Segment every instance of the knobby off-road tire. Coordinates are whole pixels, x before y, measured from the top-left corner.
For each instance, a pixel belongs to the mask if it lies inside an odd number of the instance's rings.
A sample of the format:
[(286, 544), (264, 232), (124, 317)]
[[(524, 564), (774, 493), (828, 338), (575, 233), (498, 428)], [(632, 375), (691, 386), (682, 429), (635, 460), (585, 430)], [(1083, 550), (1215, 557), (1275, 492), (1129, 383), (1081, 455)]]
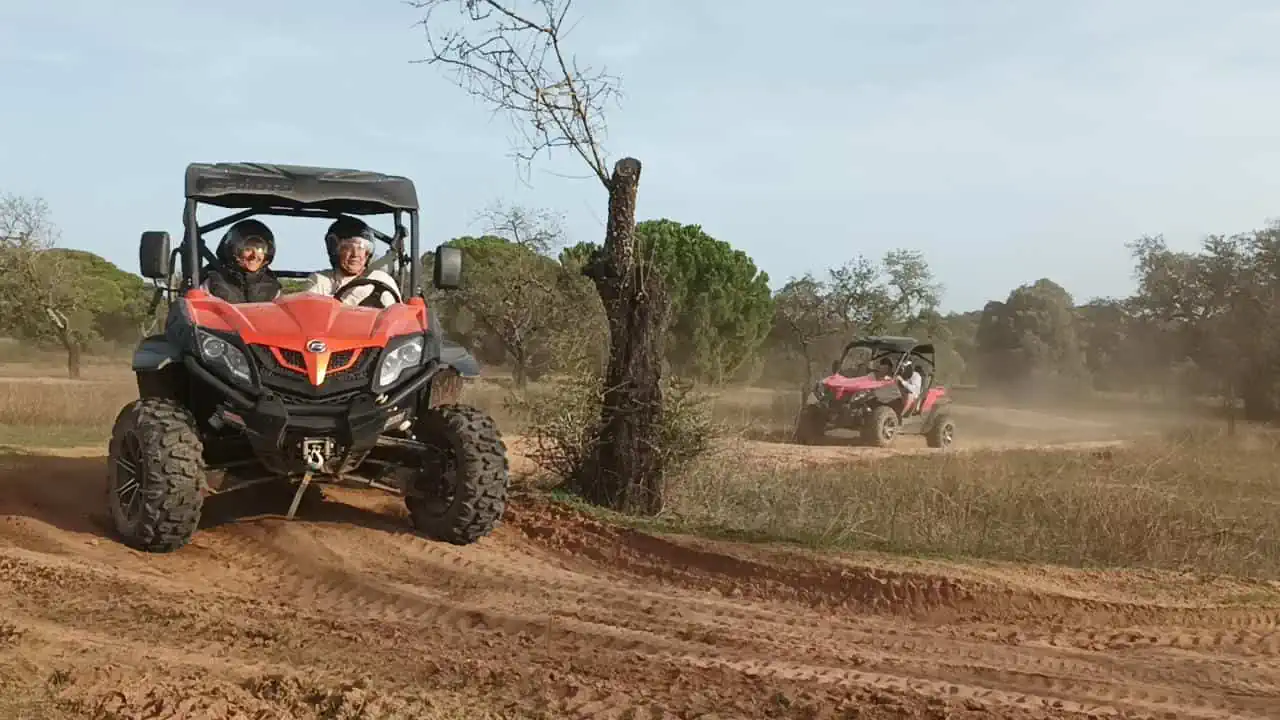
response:
[(900, 425), (897, 414), (892, 407), (881, 405), (874, 408), (867, 417), (861, 435), (862, 443), (877, 447), (888, 447), (892, 445)]
[(819, 443), (825, 434), (826, 424), (826, 416), (822, 409), (815, 405), (806, 405), (802, 408), (798, 419), (794, 439), (797, 444), (808, 445), (814, 445)]
[(203, 448), (193, 416), (183, 407), (168, 399), (150, 397), (137, 400), (125, 406), (117, 416), (110, 440), (107, 475), (107, 502), (115, 529), (125, 544), (142, 551), (161, 553), (174, 551), (187, 544), (197, 529), (201, 516), (205, 471), (202, 460)]
[(415, 488), (427, 496), (405, 496), (413, 527), (428, 537), (459, 545), (469, 544), (492, 532), (504, 512), (509, 483), (509, 461), (496, 422), (484, 411), (470, 406), (450, 404), (428, 408), (418, 419), (415, 434), (418, 440), (428, 446)]
[(936, 417), (926, 436), (926, 441), (929, 447), (943, 449), (948, 448), (954, 443), (954, 433), (955, 425), (954, 421), (949, 413), (939, 413)]

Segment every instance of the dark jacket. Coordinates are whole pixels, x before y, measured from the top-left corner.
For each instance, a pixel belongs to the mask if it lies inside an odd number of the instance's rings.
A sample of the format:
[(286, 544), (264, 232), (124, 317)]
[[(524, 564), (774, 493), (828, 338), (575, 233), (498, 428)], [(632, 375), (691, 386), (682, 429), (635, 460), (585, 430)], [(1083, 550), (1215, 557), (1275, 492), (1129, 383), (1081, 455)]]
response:
[(230, 303), (270, 302), (282, 291), (282, 285), (270, 270), (265, 267), (257, 272), (249, 274), (235, 265), (225, 265), (220, 268), (206, 270), (210, 293)]
[[(207, 279), (209, 293), (231, 303), (271, 302), (282, 291), (282, 285), (269, 268), (275, 253), (274, 239), (269, 229), (259, 221), (250, 219), (237, 223), (224, 235), (216, 250), (217, 266), (206, 267), (204, 274)], [(262, 235), (267, 244), (267, 252), (263, 266), (258, 272), (248, 273), (236, 261), (234, 248), (236, 232), (244, 226), (252, 226), (251, 232)]]

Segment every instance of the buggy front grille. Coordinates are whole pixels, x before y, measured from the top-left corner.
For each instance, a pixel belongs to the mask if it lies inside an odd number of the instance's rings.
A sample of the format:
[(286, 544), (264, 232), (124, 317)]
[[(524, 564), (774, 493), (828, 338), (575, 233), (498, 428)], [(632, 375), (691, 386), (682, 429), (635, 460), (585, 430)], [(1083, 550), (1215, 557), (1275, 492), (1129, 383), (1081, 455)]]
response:
[(295, 350), (289, 350), (261, 345), (250, 345), (259, 370), (262, 384), (280, 394), (300, 401), (315, 402), (329, 402), (350, 396), (354, 392), (368, 387), (381, 350), (375, 347), (368, 347), (336, 352), (331, 355), (324, 381), (318, 386), (312, 386), (307, 377), (302, 353)]
[[(326, 377), (346, 376), (368, 378), (373, 369), (374, 361), (378, 354), (378, 348), (368, 347), (340, 351), (330, 354)], [(282, 375), (287, 377), (296, 376), (306, 376), (304, 354), (295, 350), (268, 347), (263, 345), (253, 345), (252, 348), (261, 368), (267, 373)]]

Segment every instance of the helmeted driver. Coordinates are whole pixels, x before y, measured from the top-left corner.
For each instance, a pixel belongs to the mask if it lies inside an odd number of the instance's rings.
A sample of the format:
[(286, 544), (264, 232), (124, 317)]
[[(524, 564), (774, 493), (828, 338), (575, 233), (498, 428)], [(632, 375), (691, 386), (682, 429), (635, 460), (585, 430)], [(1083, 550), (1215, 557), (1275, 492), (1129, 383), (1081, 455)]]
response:
[(878, 371), (882, 380), (887, 380), (893, 377), (894, 367), (894, 362), (888, 357), (882, 357), (878, 363)]
[(219, 265), (206, 269), (206, 277), (200, 288), (230, 303), (270, 302), (281, 294), (282, 285), (269, 268), (274, 256), (275, 248), (273, 232), (261, 221), (256, 219), (246, 219), (232, 225), (223, 236), (215, 252)]
[[(334, 296), (345, 286), (358, 278), (367, 278), (380, 281), (400, 293), (398, 285), (389, 274), (381, 270), (367, 270), (374, 253), (374, 236), (367, 224), (357, 218), (343, 217), (331, 223), (325, 236), (325, 242), (331, 269), (312, 273), (308, 278), (308, 284), (304, 291)], [(380, 308), (391, 307), (397, 300), (391, 293), (371, 285), (355, 288), (341, 299), (344, 304)], [(374, 297), (375, 290), (379, 292), (381, 297)]]
[(909, 413), (918, 399), (922, 388), (922, 377), (920, 373), (914, 366), (911, 360), (907, 359), (903, 363), (899, 370), (899, 376), (897, 380), (905, 395), (903, 415)]

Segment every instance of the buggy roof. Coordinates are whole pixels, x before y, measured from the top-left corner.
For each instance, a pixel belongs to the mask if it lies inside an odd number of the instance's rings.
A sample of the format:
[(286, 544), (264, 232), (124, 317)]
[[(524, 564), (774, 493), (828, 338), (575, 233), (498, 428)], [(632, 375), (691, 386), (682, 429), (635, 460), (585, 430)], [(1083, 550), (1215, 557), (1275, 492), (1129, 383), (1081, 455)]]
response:
[(911, 353), (923, 355), (935, 353), (934, 346), (930, 343), (921, 344), (914, 338), (903, 336), (869, 336), (856, 339), (849, 344), (847, 348), (863, 347), (901, 353)]
[(305, 207), (340, 213), (367, 214), (387, 213), (399, 210), (418, 210), (418, 200), (414, 184), (409, 178), (359, 170), (259, 163), (192, 163), (186, 168), (185, 193), (187, 198), (221, 207), (237, 209), (298, 208)]

